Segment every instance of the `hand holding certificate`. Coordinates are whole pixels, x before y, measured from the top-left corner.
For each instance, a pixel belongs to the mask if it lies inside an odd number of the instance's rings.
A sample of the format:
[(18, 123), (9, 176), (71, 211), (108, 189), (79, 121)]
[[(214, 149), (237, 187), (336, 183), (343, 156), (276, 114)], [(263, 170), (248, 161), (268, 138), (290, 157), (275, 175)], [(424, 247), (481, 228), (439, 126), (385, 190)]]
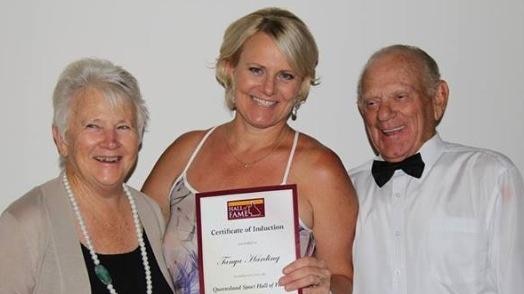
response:
[(278, 280), (282, 275), (282, 269), (287, 265), (299, 257), (297, 194), (295, 185), (286, 185), (282, 186), (261, 187), (246, 189), (200, 193), (196, 195), (197, 225), (197, 230), (199, 241), (200, 271), (200, 293), (288, 293), (278, 285)]

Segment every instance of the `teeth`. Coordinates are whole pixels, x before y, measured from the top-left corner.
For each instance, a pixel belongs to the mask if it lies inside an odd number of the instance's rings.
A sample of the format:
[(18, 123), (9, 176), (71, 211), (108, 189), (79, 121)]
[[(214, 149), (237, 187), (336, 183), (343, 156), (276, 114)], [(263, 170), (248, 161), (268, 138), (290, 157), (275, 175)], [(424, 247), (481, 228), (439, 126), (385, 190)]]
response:
[(383, 129), (382, 132), (386, 134), (390, 134), (401, 130), (405, 127), (403, 126), (399, 126), (401, 127), (397, 127), (392, 129)]
[(120, 157), (118, 156), (96, 156), (95, 159), (102, 162), (113, 163), (119, 161)]
[(269, 107), (275, 104), (276, 102), (277, 101), (272, 101), (263, 99), (255, 96), (252, 96), (252, 98), (257, 104), (265, 107)]

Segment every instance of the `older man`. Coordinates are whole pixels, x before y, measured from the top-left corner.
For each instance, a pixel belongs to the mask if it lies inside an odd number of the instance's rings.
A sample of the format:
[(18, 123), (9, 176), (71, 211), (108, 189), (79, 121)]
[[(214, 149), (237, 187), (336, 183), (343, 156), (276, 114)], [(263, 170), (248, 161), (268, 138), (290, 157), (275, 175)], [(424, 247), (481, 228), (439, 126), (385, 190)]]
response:
[(496, 152), (445, 142), (435, 130), (445, 111), (449, 90), (446, 82), (441, 80), (437, 63), (423, 50), (411, 46), (396, 45), (380, 49), (369, 59), (361, 75), (358, 88), (358, 107), (363, 118), (369, 139), (378, 154), (376, 158), (350, 171), (358, 195), (360, 207), (354, 249), (354, 294), (377, 294), (392, 293), (415, 294), (448, 293), (524, 293), (524, 185), (521, 174), (508, 158)]

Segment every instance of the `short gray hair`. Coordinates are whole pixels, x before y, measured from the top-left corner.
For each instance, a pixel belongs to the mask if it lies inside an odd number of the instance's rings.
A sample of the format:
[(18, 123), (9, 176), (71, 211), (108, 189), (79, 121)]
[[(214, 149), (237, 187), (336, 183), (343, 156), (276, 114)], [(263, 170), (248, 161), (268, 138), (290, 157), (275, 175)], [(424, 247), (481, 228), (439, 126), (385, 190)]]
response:
[(149, 115), (147, 108), (141, 94), (137, 80), (127, 71), (121, 67), (114, 64), (107, 60), (94, 58), (83, 58), (69, 64), (60, 75), (54, 90), (53, 97), (53, 107), (54, 111), (53, 120), (53, 124), (58, 130), (61, 136), (65, 138), (65, 134), (67, 130), (69, 117), (71, 112), (72, 100), (81, 92), (89, 88), (94, 88), (100, 91), (111, 103), (116, 104), (125, 101), (131, 102), (136, 107), (136, 117), (137, 129), (140, 142), (142, 141), (143, 134), (146, 128)]
[(377, 51), (369, 58), (362, 71), (358, 83), (357, 90), (358, 100), (362, 99), (363, 89), (363, 85), (366, 73), (371, 65), (376, 61), (382, 57), (395, 54), (405, 56), (410, 58), (410, 61), (415, 68), (419, 69), (422, 74), (422, 80), (424, 84), (426, 95), (431, 97), (435, 94), (441, 78), (439, 67), (435, 60), (426, 52), (418, 47), (408, 45), (397, 44), (385, 47)]

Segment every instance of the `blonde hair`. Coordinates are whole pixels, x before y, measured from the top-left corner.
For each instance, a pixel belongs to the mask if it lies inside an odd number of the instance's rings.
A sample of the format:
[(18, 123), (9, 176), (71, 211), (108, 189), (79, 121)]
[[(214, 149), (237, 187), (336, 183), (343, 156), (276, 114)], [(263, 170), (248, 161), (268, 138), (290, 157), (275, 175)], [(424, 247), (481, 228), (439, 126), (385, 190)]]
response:
[(277, 46), (286, 57), (293, 69), (304, 79), (297, 98), (297, 104), (304, 102), (309, 94), (310, 85), (317, 85), (318, 81), (315, 69), (318, 63), (318, 49), (315, 40), (304, 22), (292, 13), (286, 10), (272, 7), (258, 10), (247, 15), (237, 20), (228, 26), (225, 32), (216, 65), (216, 71), (215, 75), (217, 80), (225, 89), (225, 96), (227, 108), (234, 110), (234, 100), (233, 93), (234, 83), (231, 76), (227, 73), (227, 65), (236, 66), (240, 57), (242, 51), (242, 47), (248, 38), (259, 32), (265, 33), (273, 39)]

